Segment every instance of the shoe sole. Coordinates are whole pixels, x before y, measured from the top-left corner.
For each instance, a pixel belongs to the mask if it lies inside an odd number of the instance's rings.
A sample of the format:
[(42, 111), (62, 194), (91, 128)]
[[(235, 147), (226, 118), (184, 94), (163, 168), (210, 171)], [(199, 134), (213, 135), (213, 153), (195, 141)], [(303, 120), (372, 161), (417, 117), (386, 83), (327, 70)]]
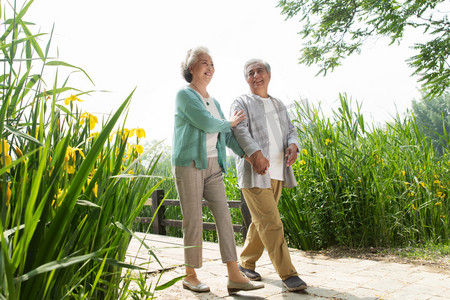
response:
[(287, 290), (291, 292), (301, 291), (307, 289), (307, 285), (302, 285), (297, 287), (291, 288), (290, 288), (285, 284), (283, 282), (283, 286), (286, 287)]
[(186, 289), (194, 292), (203, 293), (210, 292), (210, 289), (204, 290), (200, 290), (194, 289), (183, 283), (182, 285), (184, 289)]
[(240, 291), (241, 290), (232, 289), (228, 289), (228, 294), (231, 295), (238, 294), (236, 293)]
[(239, 292), (240, 291), (251, 291), (264, 288), (264, 286), (261, 286), (261, 287), (250, 289), (243, 289), (233, 288), (229, 288), (227, 289), (229, 294), (229, 295), (233, 295)]

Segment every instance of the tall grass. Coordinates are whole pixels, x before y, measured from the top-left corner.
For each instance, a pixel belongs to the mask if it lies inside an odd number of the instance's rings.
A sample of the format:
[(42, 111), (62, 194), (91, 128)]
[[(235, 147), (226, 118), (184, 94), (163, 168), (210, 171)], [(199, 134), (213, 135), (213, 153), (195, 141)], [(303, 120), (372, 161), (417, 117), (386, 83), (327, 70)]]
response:
[[(1, 107), (0, 112), (0, 184), (1, 206), (0, 220), (1, 242), (0, 267), (0, 299), (119, 299), (128, 297), (129, 280), (121, 279), (122, 268), (134, 269), (138, 267), (124, 263), (125, 254), (132, 234), (129, 229), (146, 200), (160, 182), (149, 184), (150, 177), (158, 160), (158, 155), (145, 169), (140, 162), (142, 128), (131, 132), (117, 122), (128, 108), (133, 92), (101, 125), (95, 116), (78, 109), (75, 103), (88, 94), (68, 85), (68, 76), (60, 82), (58, 72), (63, 68), (75, 69), (85, 74), (83, 70), (48, 56), (52, 35), (32, 34), (32, 24), (23, 19), (33, 1), (26, 1), (23, 7), (6, 7), (5, 15), (11, 14), (10, 18), (2, 20), (4, 28), (1, 33), (0, 40), (2, 68), (3, 72), (0, 76)], [(55, 75), (52, 81), (42, 75), (50, 68), (55, 68)], [(43, 49), (38, 42), (45, 37), (49, 40)], [(100, 132), (93, 132), (94, 127), (102, 125)], [(152, 291), (146, 291), (146, 297), (153, 297)], [(167, 287), (162, 285), (155, 290)]]
[(449, 243), (449, 225), (448, 218), (450, 206), (448, 200), (450, 182), (448, 145), (443, 157), (435, 155), (431, 140), (420, 134), (413, 116), (401, 119), (398, 115), (395, 120), (381, 128), (373, 126), (368, 129), (358, 105), (355, 113), (351, 109), (352, 102), (344, 95), (340, 95), (341, 106), (331, 118), (325, 118), (320, 110), (306, 103), (296, 103), (296, 123), (302, 147), (299, 158), (294, 167), (298, 184), (295, 189), (284, 190), (279, 204), (290, 246), (305, 249), (318, 249), (338, 244), (353, 247), (384, 246), (394, 246), (427, 243)]

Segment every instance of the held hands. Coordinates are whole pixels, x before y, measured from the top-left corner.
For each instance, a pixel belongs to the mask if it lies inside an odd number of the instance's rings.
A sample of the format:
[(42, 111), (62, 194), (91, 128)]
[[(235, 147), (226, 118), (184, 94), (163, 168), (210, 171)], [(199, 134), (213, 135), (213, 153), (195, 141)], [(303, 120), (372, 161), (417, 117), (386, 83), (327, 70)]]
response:
[(239, 124), (240, 122), (246, 118), (246, 114), (244, 114), (243, 110), (239, 111), (235, 111), (233, 115), (230, 120), (231, 124), (231, 128), (233, 128)]
[[(264, 175), (267, 174), (270, 163), (268, 159), (264, 156), (260, 150), (258, 150), (249, 157), (249, 156), (245, 155), (245, 159), (251, 164), (255, 172), (260, 175)], [(286, 150), (287, 165), (285, 166), (289, 167), (293, 164), (294, 164), (297, 159), (297, 153), (298, 147), (294, 144), (290, 144)]]
[(286, 166), (288, 167), (295, 163), (295, 162), (297, 159), (297, 151), (298, 149), (296, 145), (294, 144), (290, 144), (287, 148), (285, 157), (287, 158), (287, 162)]
[(249, 157), (245, 155), (245, 159), (252, 165), (255, 172), (260, 175), (264, 175), (267, 174), (268, 168), (270, 167), (270, 163), (268, 159), (264, 156), (260, 150), (258, 150)]

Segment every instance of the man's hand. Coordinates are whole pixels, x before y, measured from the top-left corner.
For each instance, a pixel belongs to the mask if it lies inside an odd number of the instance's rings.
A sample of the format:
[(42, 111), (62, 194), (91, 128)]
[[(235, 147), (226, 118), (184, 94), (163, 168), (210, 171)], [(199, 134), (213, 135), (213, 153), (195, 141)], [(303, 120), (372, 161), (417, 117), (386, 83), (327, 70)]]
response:
[(289, 167), (293, 164), (294, 164), (297, 159), (297, 151), (298, 149), (296, 145), (294, 144), (290, 144), (286, 150), (286, 155), (285, 155), (287, 159), (287, 165), (285, 166)]
[(264, 156), (260, 150), (258, 150), (249, 157), (247, 155), (246, 160), (250, 162), (255, 172), (260, 175), (264, 175), (267, 174), (268, 168), (270, 167), (270, 163), (268, 159)]

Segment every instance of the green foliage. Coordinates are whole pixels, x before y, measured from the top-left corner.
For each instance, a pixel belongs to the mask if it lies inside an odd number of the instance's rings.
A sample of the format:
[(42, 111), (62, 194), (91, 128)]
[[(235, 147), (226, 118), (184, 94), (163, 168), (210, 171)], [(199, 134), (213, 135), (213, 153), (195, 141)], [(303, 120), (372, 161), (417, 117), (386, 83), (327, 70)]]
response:
[(438, 261), (444, 257), (450, 255), (450, 245), (440, 244), (426, 244), (424, 245), (419, 245), (415, 247), (409, 247), (397, 249), (393, 249), (385, 250), (384, 252), (397, 255), (401, 257), (404, 257), (412, 259), (416, 259), (432, 261)]
[(298, 185), (295, 189), (284, 190), (280, 204), (280, 210), (290, 246), (303, 249), (316, 249), (325, 248), (336, 244), (353, 247), (383, 246), (388, 247), (425, 243), (438, 244), (447, 244), (449, 240), (449, 217), (450, 165), (449, 154), (447, 150), (442, 157), (436, 156), (430, 140), (421, 134), (413, 118), (402, 120), (398, 117), (384, 128), (367, 128), (358, 106), (356, 113), (351, 110), (351, 101), (341, 94), (341, 106), (332, 118), (325, 118), (320, 111), (306, 103), (298, 103), (296, 107), (297, 117), (295, 121), (302, 146), (300, 158), (294, 165)]
[(450, 92), (445, 92), (440, 96), (429, 99), (424, 97), (419, 101), (412, 100), (412, 109), (417, 123), (422, 134), (430, 138), (433, 142), (434, 149), (439, 153), (443, 153), (445, 148), (447, 150), (450, 143)]
[[(3, 20), (4, 30), (0, 38), (2, 67), (3, 72), (0, 76), (0, 95), (1, 99), (0, 120), (0, 206), (0, 299), (60, 299), (65, 298), (126, 299), (128, 282), (123, 283), (121, 276), (123, 269), (135, 270), (140, 268), (123, 262), (132, 233), (128, 230), (148, 197), (158, 184), (149, 185), (149, 176), (152, 174), (158, 155), (146, 169), (140, 163), (138, 139), (136, 145), (127, 145), (131, 137), (130, 131), (120, 128), (113, 132), (121, 115), (125, 113), (131, 101), (132, 93), (108, 119), (103, 120), (102, 129), (97, 133), (91, 132), (98, 122), (96, 116), (80, 111), (73, 102), (86, 93), (68, 86), (69, 77), (59, 82), (58, 72), (67, 68), (82, 70), (69, 64), (48, 58), (51, 35), (44, 49), (39, 45), (37, 37), (44, 38), (44, 34), (32, 35), (31, 24), (23, 19), (33, 1), (28, 1), (22, 8), (5, 11), (1, 16), (11, 14), (11, 18)], [(49, 67), (57, 72), (53, 80), (44, 77)], [(167, 287), (167, 284), (155, 285), (155, 290)], [(69, 92), (78, 93), (67, 97), (63, 95)]]
[(347, 0), (324, 1), (316, 0), (279, 0), (278, 4), (286, 18), (293, 18), (298, 15), (302, 24), (302, 28), (299, 33), (304, 41), (300, 62), (309, 65), (320, 64), (320, 73), (324, 74), (340, 65), (343, 58), (352, 54), (360, 52), (362, 46), (369, 37), (376, 36), (385, 36), (391, 38), (391, 43), (400, 42), (406, 29), (419, 29), (428, 37), (416, 41), (414, 48), (418, 53), (407, 61), (414, 70), (414, 74), (418, 74), (428, 96), (438, 96), (450, 86), (450, 70), (449, 66), (450, 44), (450, 23), (444, 7), (447, 1), (441, 0), (426, 1), (416, 0), (401, 1)]

